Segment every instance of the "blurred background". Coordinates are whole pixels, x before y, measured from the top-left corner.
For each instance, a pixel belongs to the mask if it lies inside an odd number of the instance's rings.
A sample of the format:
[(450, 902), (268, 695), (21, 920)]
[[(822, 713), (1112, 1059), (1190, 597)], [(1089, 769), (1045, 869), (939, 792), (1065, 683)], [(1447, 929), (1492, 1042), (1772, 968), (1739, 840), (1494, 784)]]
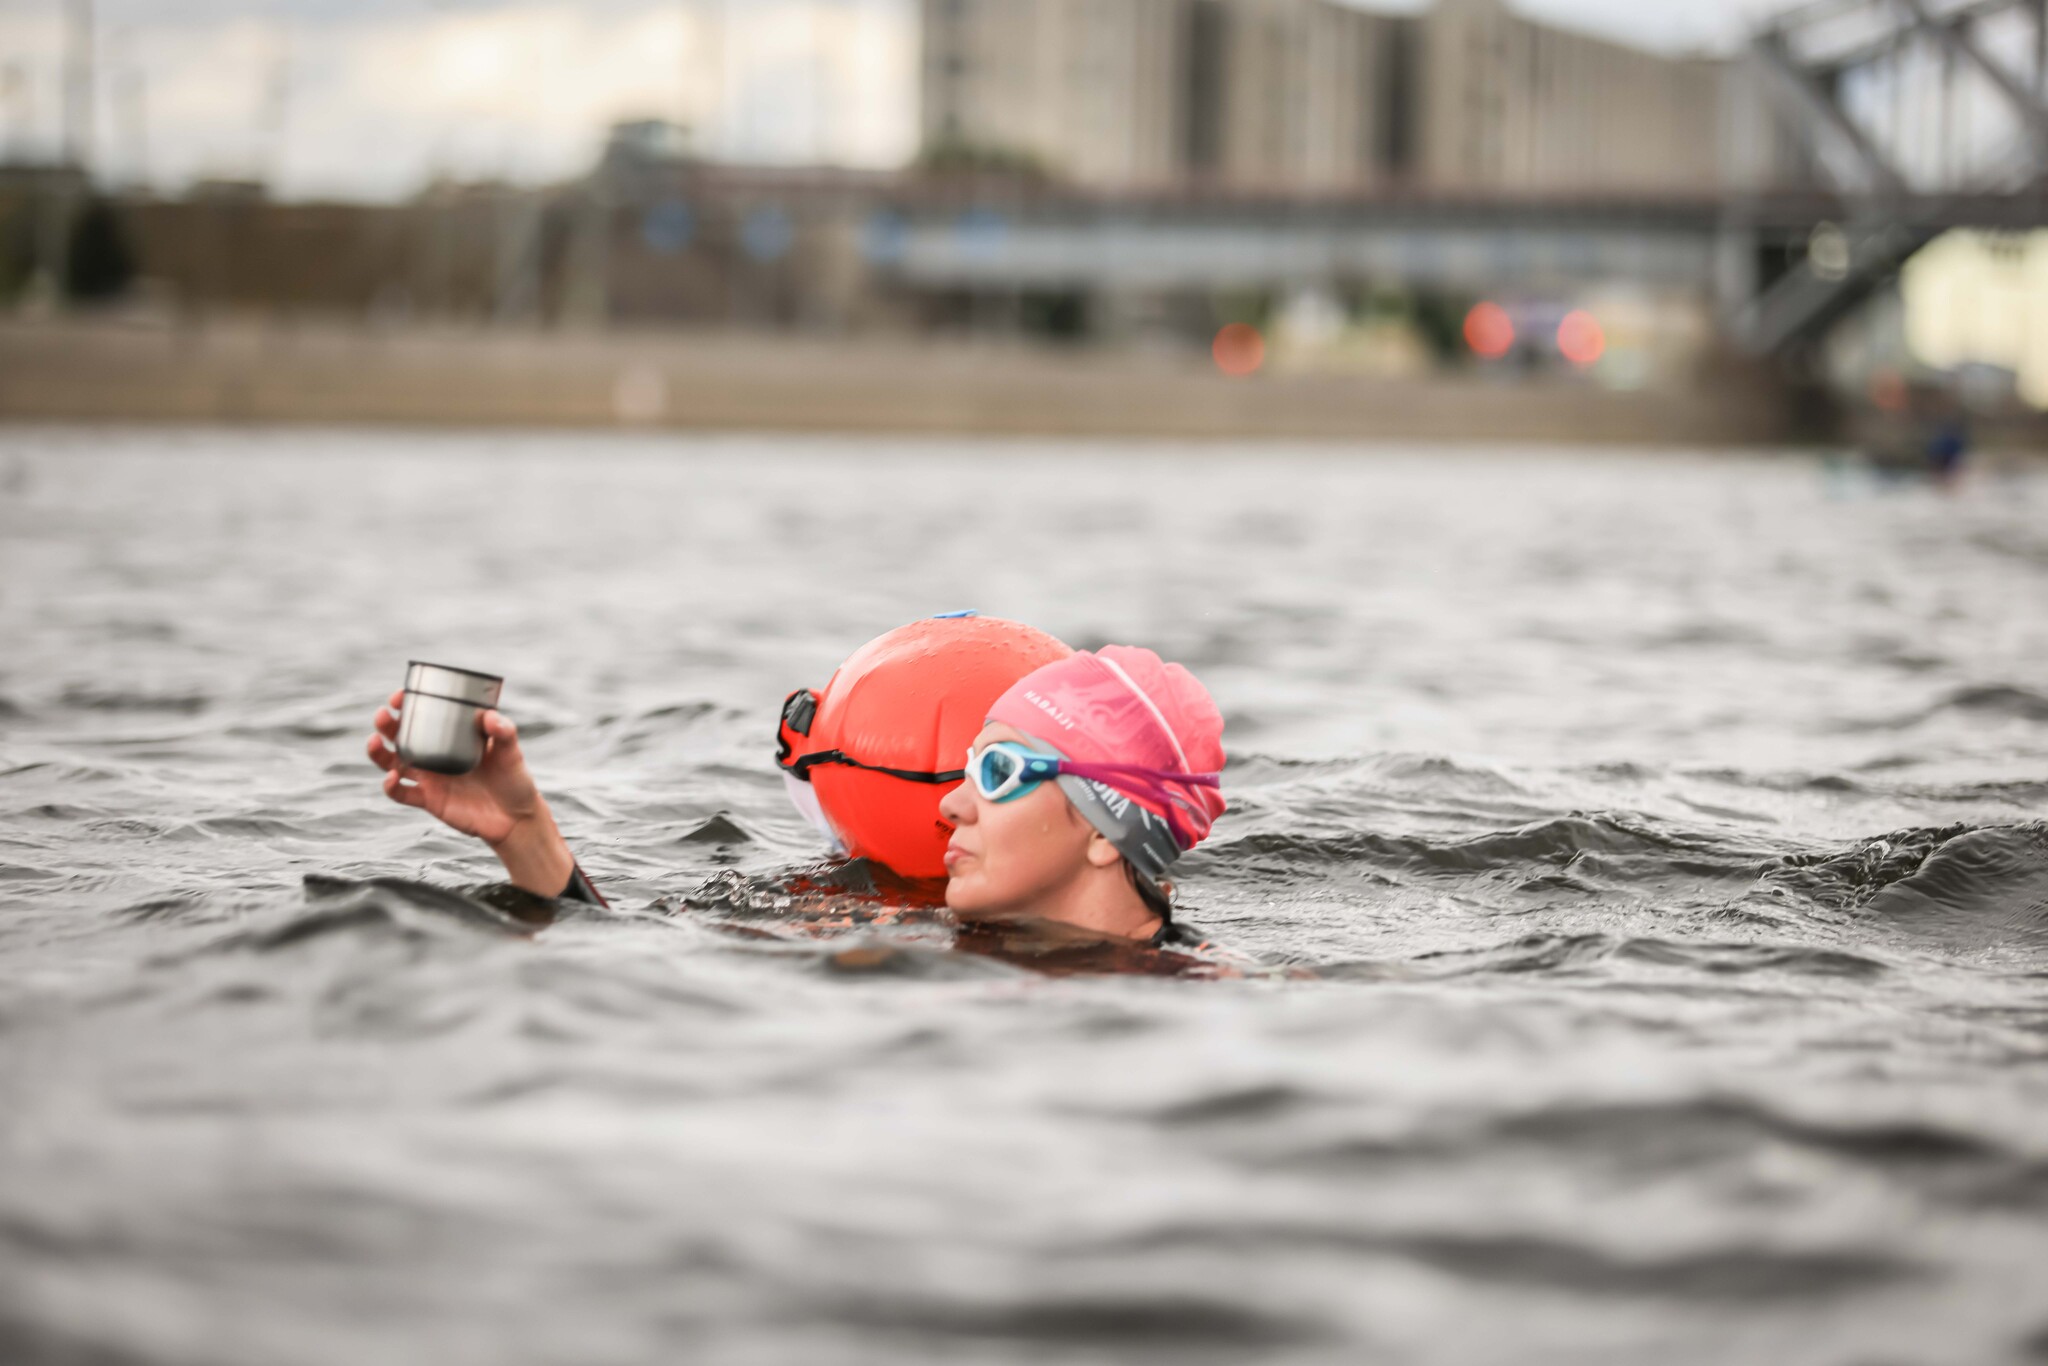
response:
[(1387, 0), (248, 0), (3, 0), (0, 20), (0, 413), (17, 417), (613, 424), (842, 430), (1659, 441), (1709, 444), (1841, 441), (1889, 464), (1940, 463), (1957, 444), (2038, 445), (2048, 384), (2048, 32), (2043, 0), (1725, 0), (1661, 7), (1602, 0)]
[[(2045, 0), (1434, 0), (0, 0), (0, 1366), (641, 1366), (645, 1363), (1554, 1363), (2048, 1363), (2048, 461), (2048, 158)], [(831, 863), (769, 760), (780, 700), (902, 621), (967, 607), (1035, 623), (1078, 646), (1139, 641), (1197, 672), (1227, 716), (1229, 816), (1185, 863), (1182, 914), (1244, 978), (1162, 983), (960, 934), (857, 865)], [(611, 901), (533, 935), (470, 897), (500, 876), (486, 847), (384, 800), (363, 742), (410, 657), (493, 671), (570, 843)]]

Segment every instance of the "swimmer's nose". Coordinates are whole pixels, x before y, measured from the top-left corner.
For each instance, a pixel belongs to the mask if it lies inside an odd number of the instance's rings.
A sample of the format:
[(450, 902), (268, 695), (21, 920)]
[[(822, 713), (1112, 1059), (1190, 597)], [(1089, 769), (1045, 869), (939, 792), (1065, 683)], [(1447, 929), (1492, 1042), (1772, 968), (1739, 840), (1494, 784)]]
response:
[(967, 793), (968, 784), (962, 782), (946, 792), (942, 798), (939, 807), (939, 814), (947, 824), (956, 827), (970, 818), (974, 808), (972, 797)]

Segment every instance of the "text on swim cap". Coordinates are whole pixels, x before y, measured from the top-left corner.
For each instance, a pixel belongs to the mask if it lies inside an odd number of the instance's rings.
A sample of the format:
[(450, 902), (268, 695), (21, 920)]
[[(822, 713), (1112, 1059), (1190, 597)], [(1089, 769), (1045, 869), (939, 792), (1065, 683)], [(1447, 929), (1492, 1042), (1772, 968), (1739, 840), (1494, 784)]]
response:
[(1034, 690), (1027, 689), (1023, 694), (1024, 698), (1042, 711), (1064, 729), (1071, 731), (1074, 727), (1074, 723), (1068, 713)]

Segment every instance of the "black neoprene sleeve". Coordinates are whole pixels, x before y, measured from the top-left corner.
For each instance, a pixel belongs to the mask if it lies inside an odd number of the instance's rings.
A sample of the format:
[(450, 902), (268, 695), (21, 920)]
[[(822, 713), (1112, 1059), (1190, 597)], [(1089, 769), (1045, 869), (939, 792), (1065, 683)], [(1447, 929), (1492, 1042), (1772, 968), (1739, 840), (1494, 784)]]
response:
[(579, 866), (574, 864), (572, 875), (568, 884), (558, 896), (557, 900), (574, 901), (607, 908), (608, 904)]

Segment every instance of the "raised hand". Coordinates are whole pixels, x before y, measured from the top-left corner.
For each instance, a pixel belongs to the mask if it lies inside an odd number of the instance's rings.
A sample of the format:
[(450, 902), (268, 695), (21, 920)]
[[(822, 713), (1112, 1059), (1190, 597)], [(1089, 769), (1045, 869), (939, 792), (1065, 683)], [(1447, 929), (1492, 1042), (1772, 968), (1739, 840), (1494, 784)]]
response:
[(368, 757), (384, 773), (383, 790), (392, 801), (422, 809), (452, 828), (486, 841), (501, 860), (517, 885), (546, 897), (560, 893), (574, 869), (574, 862), (527, 767), (514, 723), (494, 709), (480, 712), (487, 742), (482, 760), (469, 774), (450, 776), (407, 767), (397, 755), (396, 745), (404, 694), (396, 691), (376, 713), (367, 746)]

